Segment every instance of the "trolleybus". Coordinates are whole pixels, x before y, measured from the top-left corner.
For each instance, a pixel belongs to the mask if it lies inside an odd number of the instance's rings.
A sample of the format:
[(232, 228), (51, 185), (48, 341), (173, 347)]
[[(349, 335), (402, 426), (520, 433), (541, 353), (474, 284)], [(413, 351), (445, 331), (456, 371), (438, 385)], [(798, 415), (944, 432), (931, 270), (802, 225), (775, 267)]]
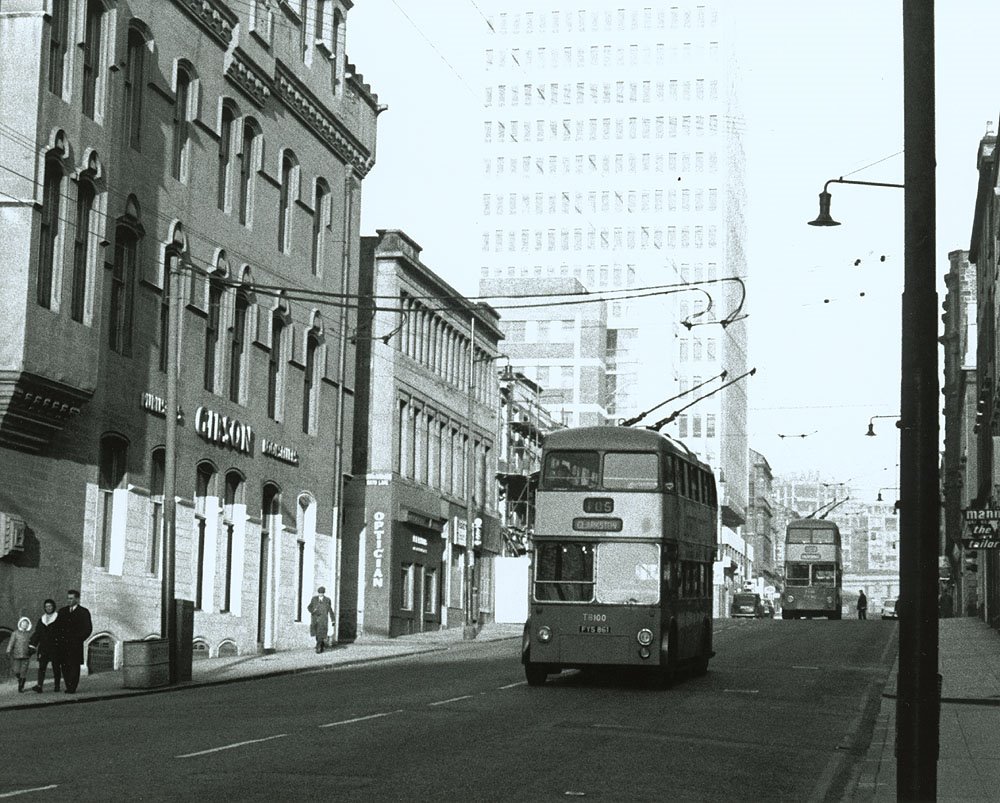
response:
[(717, 543), (717, 492), (712, 470), (681, 443), (650, 430), (608, 426), (572, 428), (547, 434), (543, 449), (532, 549), (529, 613), (522, 638), (522, 659), (528, 684), (537, 685), (566, 668), (617, 666), (653, 670), (668, 682), (681, 667), (704, 674), (712, 654), (712, 582)]
[(834, 522), (821, 519), (804, 518), (790, 521), (786, 527), (785, 550), (785, 588), (781, 595), (783, 619), (823, 616), (833, 619), (842, 619), (842, 565), (841, 538), (839, 529)]

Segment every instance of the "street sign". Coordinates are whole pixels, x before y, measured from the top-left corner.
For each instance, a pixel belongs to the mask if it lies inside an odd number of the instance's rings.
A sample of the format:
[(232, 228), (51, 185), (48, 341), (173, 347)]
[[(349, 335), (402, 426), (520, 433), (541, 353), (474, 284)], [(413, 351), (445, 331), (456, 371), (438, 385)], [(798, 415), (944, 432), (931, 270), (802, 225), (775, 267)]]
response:
[(996, 531), (992, 524), (984, 522), (976, 522), (968, 527), (968, 535), (977, 537), (984, 536), (989, 537), (994, 535)]
[(969, 538), (963, 539), (964, 546), (967, 550), (990, 549), (1000, 548), (1000, 538), (994, 537), (992, 538), (983, 538), (979, 539), (973, 538)]

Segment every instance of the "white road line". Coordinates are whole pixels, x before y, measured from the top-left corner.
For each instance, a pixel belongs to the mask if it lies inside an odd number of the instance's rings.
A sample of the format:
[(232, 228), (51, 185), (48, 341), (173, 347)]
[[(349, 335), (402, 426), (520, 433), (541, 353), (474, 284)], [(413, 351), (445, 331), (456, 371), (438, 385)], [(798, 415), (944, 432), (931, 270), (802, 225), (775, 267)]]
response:
[(499, 687), (500, 690), (504, 690), (516, 687), (523, 685), (527, 685), (527, 681), (521, 681), (513, 683), (503, 686)]
[(427, 705), (431, 706), (436, 706), (467, 699), (471, 699), (474, 695), (465, 695), (440, 701), (432, 702)]
[(249, 740), (218, 747), (196, 752), (176, 756), (175, 758), (190, 758), (236, 748), (243, 746), (285, 737), (289, 734), (279, 734), (259, 739)]
[(724, 693), (750, 694), (758, 694), (760, 690), (756, 689), (724, 689)]
[(29, 793), (50, 790), (58, 787), (58, 783), (45, 786), (11, 791), (10, 792), (0, 793), (0, 798), (7, 798)]
[(793, 665), (792, 668), (795, 669), (814, 670), (818, 670), (821, 668), (817, 666), (797, 665)]
[(349, 724), (369, 720), (385, 717), (395, 714), (401, 713), (404, 709), (399, 709), (394, 711), (379, 713), (340, 721), (319, 725), (320, 728), (326, 728)]

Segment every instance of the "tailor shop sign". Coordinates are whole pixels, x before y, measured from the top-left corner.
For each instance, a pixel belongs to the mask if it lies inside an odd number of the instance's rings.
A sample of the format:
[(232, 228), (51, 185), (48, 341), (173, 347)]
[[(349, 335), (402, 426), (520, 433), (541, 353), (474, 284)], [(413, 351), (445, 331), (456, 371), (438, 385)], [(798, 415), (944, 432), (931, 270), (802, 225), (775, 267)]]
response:
[(968, 509), (964, 510), (965, 529), (963, 533), (963, 543), (966, 549), (993, 549), (1000, 548), (1000, 535), (997, 530), (1000, 519), (1000, 509)]

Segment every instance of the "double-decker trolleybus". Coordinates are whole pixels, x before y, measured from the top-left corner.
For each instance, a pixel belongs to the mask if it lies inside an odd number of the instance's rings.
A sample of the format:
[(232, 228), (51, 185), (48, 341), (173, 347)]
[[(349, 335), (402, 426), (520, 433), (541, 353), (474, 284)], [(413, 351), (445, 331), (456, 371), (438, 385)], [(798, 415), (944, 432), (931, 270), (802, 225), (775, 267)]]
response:
[(538, 490), (529, 595), (529, 613), (522, 640), (522, 659), (528, 684), (536, 686), (565, 668), (620, 666), (653, 670), (668, 682), (681, 667), (703, 674), (712, 655), (712, 578), (717, 545), (717, 493), (712, 470), (681, 443), (650, 430), (608, 426), (574, 428), (546, 434)]
[(842, 606), (842, 561), (840, 530), (834, 522), (822, 519), (804, 518), (789, 522), (786, 529), (785, 548), (785, 588), (781, 595), (783, 619), (823, 616), (833, 619), (841, 619)]

